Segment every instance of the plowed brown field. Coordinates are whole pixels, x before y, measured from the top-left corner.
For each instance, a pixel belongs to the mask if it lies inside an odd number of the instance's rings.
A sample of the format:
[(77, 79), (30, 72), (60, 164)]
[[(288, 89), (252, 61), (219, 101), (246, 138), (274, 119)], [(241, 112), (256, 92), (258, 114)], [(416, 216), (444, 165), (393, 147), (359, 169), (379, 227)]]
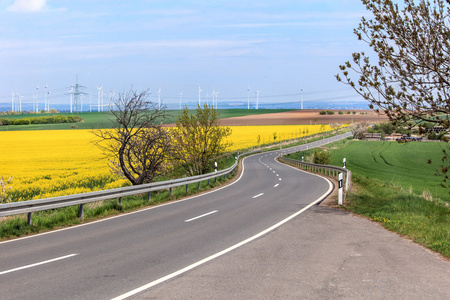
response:
[(323, 110), (298, 110), (293, 111), (267, 114), (253, 115), (238, 117), (227, 118), (221, 120), (221, 125), (230, 126), (262, 125), (303, 125), (326, 124), (340, 123), (341, 124), (364, 121), (372, 123), (377, 122), (383, 122), (389, 119), (384, 115), (379, 115), (371, 110), (357, 110), (355, 115), (352, 110), (348, 115), (347, 111), (341, 110), (345, 114), (339, 115), (337, 109), (334, 115), (322, 115), (318, 114)]

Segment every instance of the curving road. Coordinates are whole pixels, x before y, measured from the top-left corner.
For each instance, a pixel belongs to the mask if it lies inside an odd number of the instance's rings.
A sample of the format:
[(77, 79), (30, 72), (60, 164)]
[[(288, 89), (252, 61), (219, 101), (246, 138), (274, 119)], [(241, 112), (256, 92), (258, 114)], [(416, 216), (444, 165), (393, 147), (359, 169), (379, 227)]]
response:
[(276, 162), (275, 158), (282, 152), (293, 152), (319, 146), (349, 136), (345, 134), (340, 136), (293, 148), (254, 155), (244, 159), (242, 176), (233, 183), (215, 191), (183, 200), (100, 221), (29, 237), (0, 243), (0, 283), (1, 299), (120, 299), (130, 297), (162, 281), (182, 273), (266, 233), (319, 201), (331, 191), (333, 185), (324, 178), (306, 173)]

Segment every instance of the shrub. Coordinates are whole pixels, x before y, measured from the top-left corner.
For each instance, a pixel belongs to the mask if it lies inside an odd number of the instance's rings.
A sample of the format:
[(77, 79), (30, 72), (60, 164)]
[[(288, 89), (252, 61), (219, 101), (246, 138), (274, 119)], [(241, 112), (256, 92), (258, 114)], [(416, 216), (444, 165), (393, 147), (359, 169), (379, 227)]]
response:
[(8, 119), (4, 118), (0, 119), (0, 125), (20, 125), (41, 124), (47, 124), (70, 123), (74, 123), (83, 122), (83, 119), (79, 116), (71, 116), (56, 115), (52, 116), (39, 116), (21, 119)]
[(431, 131), (428, 135), (428, 139), (431, 140), (438, 140), (439, 138), (437, 134), (433, 131)]
[(317, 164), (324, 164), (322, 165), (330, 164), (331, 160), (331, 157), (329, 152), (325, 151), (321, 151), (316, 148), (314, 151), (313, 158), (313, 162)]
[(30, 125), (30, 119), (24, 118), (26, 119), (14, 119), (14, 121), (13, 125)]
[(388, 122), (384, 122), (384, 123), (375, 124), (367, 131), (370, 133), (382, 132), (389, 135), (392, 134), (395, 128), (392, 124)]

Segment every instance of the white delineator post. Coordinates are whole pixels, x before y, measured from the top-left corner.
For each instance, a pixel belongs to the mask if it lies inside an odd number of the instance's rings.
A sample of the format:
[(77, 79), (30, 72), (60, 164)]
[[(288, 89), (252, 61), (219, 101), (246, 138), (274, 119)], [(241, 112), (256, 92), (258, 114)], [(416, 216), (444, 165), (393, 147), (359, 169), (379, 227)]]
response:
[(346, 168), (346, 158), (343, 158), (343, 168)]
[(339, 178), (338, 182), (339, 186), (338, 193), (338, 204), (341, 205), (343, 204), (343, 173), (339, 173)]

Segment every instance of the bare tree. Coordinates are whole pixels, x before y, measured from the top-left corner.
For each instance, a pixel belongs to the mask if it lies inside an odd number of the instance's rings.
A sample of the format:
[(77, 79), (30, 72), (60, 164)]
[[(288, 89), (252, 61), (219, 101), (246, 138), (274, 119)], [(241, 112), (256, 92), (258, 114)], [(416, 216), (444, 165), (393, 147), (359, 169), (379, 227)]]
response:
[[(344, 79), (336, 75), (337, 80), (348, 84), (359, 94), (370, 102), (370, 107), (378, 112), (383, 111), (389, 118), (394, 125), (406, 124), (410, 127), (419, 124), (419, 130), (424, 131), (421, 122), (428, 122), (447, 131), (450, 127), (450, 29), (449, 25), (450, 7), (450, 0), (434, 0), (430, 1), (422, 0), (405, 0), (402, 10), (390, 0), (362, 0), (368, 11), (372, 12), (373, 19), (362, 18), (361, 23), (354, 31), (358, 38), (369, 45), (377, 56), (377, 60), (374, 64), (364, 52), (353, 53), (353, 62), (348, 61), (340, 67)], [(436, 174), (444, 177), (442, 186), (450, 190), (450, 179), (448, 175), (450, 159), (449, 152), (443, 149), (444, 156)], [(357, 79), (353, 80), (350, 73), (355, 74)]]
[[(450, 121), (448, 115), (450, 111), (450, 38), (449, 18), (450, 10), (448, 6), (449, 0), (418, 1), (404, 0), (404, 8), (400, 10), (397, 4), (390, 0), (361, 0), (367, 9), (373, 14), (373, 19), (362, 18), (358, 28), (354, 30), (358, 38), (369, 45), (377, 55), (377, 61), (373, 63), (364, 52), (353, 53), (353, 62), (347, 62), (340, 67), (345, 83), (349, 84), (358, 93), (370, 102), (370, 107), (378, 112), (383, 111), (395, 125), (412, 121), (427, 121), (446, 128), (450, 128)], [(350, 78), (351, 72), (357, 76), (356, 80)], [(342, 80), (338, 73), (336, 77), (338, 81)]]
[(176, 123), (177, 127), (175, 130), (175, 142), (176, 146), (175, 157), (178, 162), (183, 166), (190, 176), (204, 174), (213, 169), (214, 161), (227, 150), (231, 143), (226, 141), (226, 137), (231, 136), (231, 128), (220, 126), (219, 114), (217, 110), (205, 104), (202, 109), (199, 104), (197, 108), (193, 114), (186, 107), (179, 116)]
[(167, 114), (164, 108), (159, 107), (148, 100), (148, 91), (138, 92), (131, 90), (129, 92), (121, 94), (115, 99), (111, 110), (113, 126), (113, 129), (93, 130), (93, 132), (99, 139), (95, 144), (104, 151), (110, 161), (110, 166), (113, 171), (125, 177), (134, 185), (152, 182), (156, 176), (164, 174), (170, 166), (170, 161), (169, 156), (172, 151), (173, 146), (171, 133), (168, 128), (163, 127), (162, 123)]

